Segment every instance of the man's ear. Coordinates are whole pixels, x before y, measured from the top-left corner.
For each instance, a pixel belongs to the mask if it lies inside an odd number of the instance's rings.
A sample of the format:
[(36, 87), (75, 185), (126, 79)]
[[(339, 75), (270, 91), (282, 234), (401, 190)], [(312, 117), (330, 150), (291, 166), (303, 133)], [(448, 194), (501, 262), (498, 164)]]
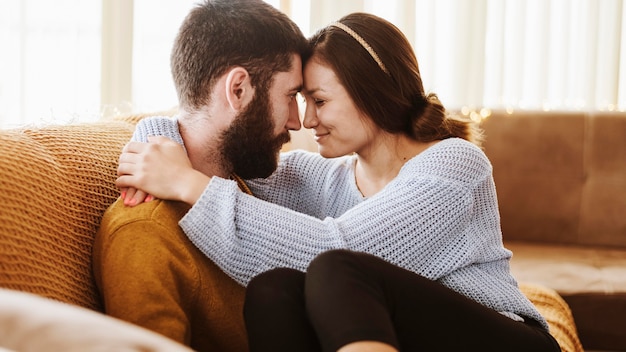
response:
[(247, 105), (248, 102), (252, 100), (254, 93), (250, 80), (250, 76), (247, 70), (242, 67), (238, 66), (228, 70), (226, 78), (226, 98), (231, 108), (238, 111)]

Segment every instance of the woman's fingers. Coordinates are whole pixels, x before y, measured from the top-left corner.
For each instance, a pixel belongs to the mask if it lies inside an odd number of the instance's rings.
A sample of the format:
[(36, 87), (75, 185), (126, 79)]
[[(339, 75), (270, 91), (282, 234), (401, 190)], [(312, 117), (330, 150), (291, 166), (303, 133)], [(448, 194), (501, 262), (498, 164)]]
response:
[(126, 205), (130, 206), (134, 206), (140, 204), (144, 202), (147, 196), (147, 193), (143, 191), (134, 189), (135, 191), (132, 197), (126, 199), (124, 203)]
[(182, 175), (194, 170), (183, 146), (165, 137), (155, 136), (149, 138), (149, 143), (129, 142), (124, 148), (119, 158), (119, 164), (117, 170), (118, 177), (116, 181), (116, 186), (121, 189), (126, 188), (125, 205), (136, 205), (156, 198), (177, 200), (180, 195), (180, 188), (187, 187), (180, 180)]

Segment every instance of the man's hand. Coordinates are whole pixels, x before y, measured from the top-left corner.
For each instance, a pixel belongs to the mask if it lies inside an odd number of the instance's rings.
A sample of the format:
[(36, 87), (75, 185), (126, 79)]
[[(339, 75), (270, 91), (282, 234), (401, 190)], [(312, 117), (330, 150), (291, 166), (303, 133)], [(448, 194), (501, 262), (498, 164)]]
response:
[(125, 146), (119, 159), (117, 186), (124, 192), (124, 204), (132, 206), (154, 197), (164, 199), (183, 201), (193, 205), (211, 179), (193, 168), (183, 147), (177, 143), (165, 137), (159, 136), (148, 137), (148, 143), (130, 142)]

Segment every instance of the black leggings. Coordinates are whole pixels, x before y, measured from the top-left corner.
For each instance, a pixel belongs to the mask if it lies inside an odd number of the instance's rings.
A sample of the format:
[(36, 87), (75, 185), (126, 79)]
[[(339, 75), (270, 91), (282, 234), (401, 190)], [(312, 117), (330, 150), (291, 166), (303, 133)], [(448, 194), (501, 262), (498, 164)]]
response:
[(517, 322), (438, 283), (391, 264), (375, 256), (343, 250), (334, 250), (322, 254), (312, 261), (306, 274), (293, 269), (280, 268), (271, 270), (254, 278), (247, 287), (244, 314), (251, 351), (335, 351), (348, 343), (367, 340), (387, 343), (402, 351), (507, 351), (558, 352), (560, 348), (552, 336), (535, 321)]

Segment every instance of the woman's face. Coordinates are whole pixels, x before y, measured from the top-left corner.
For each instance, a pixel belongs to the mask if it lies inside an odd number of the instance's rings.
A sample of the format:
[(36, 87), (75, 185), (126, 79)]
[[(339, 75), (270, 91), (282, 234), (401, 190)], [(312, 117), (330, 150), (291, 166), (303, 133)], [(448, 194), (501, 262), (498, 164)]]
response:
[(328, 158), (337, 157), (352, 153), (360, 154), (365, 148), (369, 147), (375, 129), (373, 122), (358, 109), (344, 87), (339, 81), (333, 70), (314, 57), (309, 60), (304, 69), (304, 87), (302, 93), (306, 101), (306, 108), (303, 123), (304, 127), (315, 130), (315, 139), (318, 144), (320, 154)]

